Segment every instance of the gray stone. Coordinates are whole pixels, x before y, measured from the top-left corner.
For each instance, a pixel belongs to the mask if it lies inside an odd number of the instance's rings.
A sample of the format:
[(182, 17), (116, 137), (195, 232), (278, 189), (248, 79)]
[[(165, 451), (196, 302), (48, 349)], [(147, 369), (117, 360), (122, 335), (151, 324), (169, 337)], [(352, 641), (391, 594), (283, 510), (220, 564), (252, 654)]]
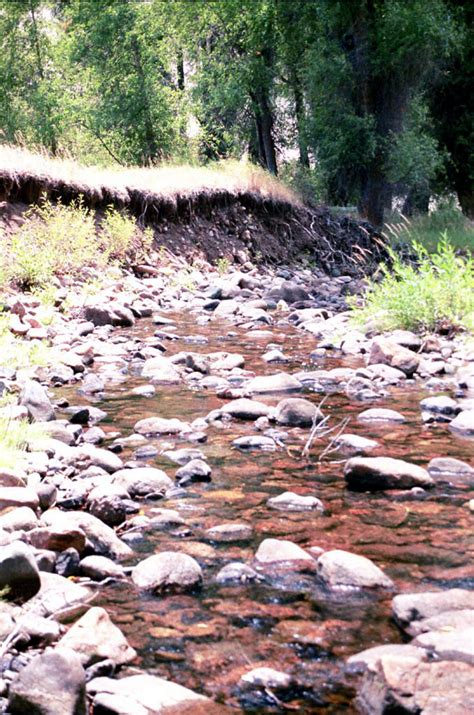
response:
[(351, 454), (363, 454), (371, 451), (379, 446), (379, 443), (373, 440), (354, 434), (343, 434), (336, 438), (336, 442), (335, 443), (338, 449)]
[(445, 591), (433, 592), (425, 592), (409, 594), (402, 594), (395, 596), (392, 602), (392, 606), (394, 618), (402, 627), (406, 627), (413, 621), (417, 621), (436, 616), (447, 611), (454, 611), (468, 609), (474, 609), (474, 591), (459, 589), (450, 589)]
[(370, 349), (368, 361), (368, 365), (383, 363), (400, 370), (410, 377), (418, 368), (420, 361), (419, 355), (405, 348), (394, 341), (381, 337), (373, 339)]
[(180, 591), (192, 589), (200, 585), (202, 581), (202, 571), (199, 565), (191, 556), (178, 552), (166, 551), (151, 556), (139, 563), (132, 571), (132, 579), (135, 585), (140, 589), (158, 593), (164, 591)]
[(109, 556), (115, 559), (121, 559), (130, 556), (133, 552), (116, 534), (114, 530), (92, 515), (86, 512), (74, 511), (70, 511), (66, 513), (55, 509), (51, 509), (43, 514), (41, 521), (48, 526), (56, 526), (65, 525), (66, 528), (77, 527), (83, 530), (86, 535), (87, 539), (89, 545), (96, 554)]
[(83, 574), (88, 577), (95, 580), (103, 580), (107, 578), (117, 578), (122, 579), (125, 575), (124, 569), (121, 566), (105, 556), (95, 555), (84, 557), (80, 563), (80, 569)]
[(393, 588), (394, 584), (386, 574), (370, 560), (365, 557), (341, 550), (327, 551), (319, 557), (317, 563), (318, 575), (326, 584), (330, 588), (352, 587), (357, 588)]
[(134, 431), (143, 435), (174, 435), (189, 430), (190, 428), (189, 424), (175, 418), (169, 419), (158, 417), (152, 417), (139, 420), (134, 427)]
[(223, 524), (207, 529), (204, 533), (205, 538), (220, 543), (228, 543), (246, 541), (252, 538), (253, 534), (252, 528), (249, 524), (235, 523)]
[(386, 644), (370, 648), (355, 654), (347, 659), (347, 669), (351, 672), (363, 672), (369, 669), (373, 669), (380, 662), (381, 658), (388, 655), (414, 658), (422, 661), (427, 659), (426, 651), (422, 648), (414, 646), (410, 644)]
[(439, 457), (437, 458), (433, 458), (429, 463), (427, 467), (428, 472), (433, 476), (443, 475), (456, 477), (459, 476), (465, 476), (474, 478), (474, 468), (465, 462), (454, 458), (446, 457)]
[(55, 419), (55, 412), (50, 400), (44, 387), (35, 381), (29, 380), (24, 384), (20, 398), (20, 404), (25, 407), (31, 420), (42, 422), (47, 422)]
[(41, 585), (39, 572), (32, 549), (20, 541), (16, 541), (0, 548), (0, 589), (7, 588), (6, 597), (12, 600), (20, 600), (24, 601), (29, 599), (39, 591)]
[(299, 495), (293, 492), (285, 492), (277, 496), (269, 499), (268, 498), (267, 505), (271, 508), (284, 511), (306, 511), (313, 510), (321, 512), (324, 512), (324, 507), (321, 501), (317, 497)]
[(84, 307), (84, 317), (86, 321), (91, 322), (95, 326), (111, 325), (121, 327), (131, 327), (136, 323), (132, 311), (117, 303), (113, 302), (107, 304), (97, 305), (89, 305)]
[(130, 647), (125, 637), (119, 628), (114, 625), (104, 608), (94, 607), (88, 610), (68, 631), (61, 639), (58, 644), (59, 648), (67, 648), (79, 655), (82, 665), (86, 667), (105, 659), (110, 659), (118, 666), (132, 662), (136, 656), (135, 650)]
[(139, 467), (137, 468), (120, 470), (113, 475), (113, 484), (118, 487), (125, 490), (132, 498), (139, 497), (144, 497), (150, 495), (164, 495), (167, 489), (171, 488), (173, 484), (172, 480), (167, 476), (165, 472), (159, 469), (151, 467)]
[(38, 524), (38, 520), (34, 511), (29, 507), (17, 507), (9, 510), (0, 515), (0, 529), (10, 532), (18, 531), (20, 530), (27, 531), (34, 528)]
[(358, 420), (362, 421), (379, 422), (390, 422), (401, 423), (406, 421), (404, 416), (398, 412), (390, 409), (380, 408), (372, 408), (361, 412), (358, 416)]
[(459, 413), (449, 424), (449, 428), (453, 431), (462, 435), (463, 436), (474, 436), (474, 410), (466, 410)]
[(428, 488), (434, 485), (434, 481), (427, 471), (421, 467), (401, 460), (385, 457), (352, 457), (346, 464), (344, 470), (344, 476), (349, 488), (359, 491), (373, 491), (391, 489), (410, 489), (414, 487)]
[(467, 628), (471, 629), (474, 628), (474, 609), (462, 609), (445, 611), (437, 615), (417, 621), (412, 621), (410, 625), (405, 630), (412, 636), (416, 636), (431, 631), (440, 631), (450, 632), (458, 629)]
[(276, 408), (275, 415), (276, 422), (283, 425), (307, 427), (318, 423), (323, 419), (323, 415), (316, 405), (308, 400), (299, 398), (288, 398), (279, 402)]
[(245, 436), (234, 439), (232, 443), (233, 446), (243, 450), (247, 450), (260, 449), (264, 451), (276, 451), (276, 443), (272, 438), (258, 435), (248, 435), (250, 436)]
[(452, 660), (465, 662), (474, 665), (474, 627), (466, 627), (462, 626), (451, 631), (441, 630), (430, 631), (419, 635), (414, 639), (413, 644), (426, 649), (429, 653), (431, 657), (435, 657), (441, 660)]
[(238, 562), (231, 562), (221, 569), (216, 576), (216, 581), (221, 584), (231, 583), (235, 582), (242, 583), (251, 582), (262, 579), (261, 578), (258, 573), (245, 564)]
[(193, 459), (176, 471), (176, 478), (180, 483), (194, 481), (210, 481), (212, 471), (210, 466), (204, 461), (200, 459)]
[(78, 655), (72, 651), (64, 649), (57, 649), (34, 657), (20, 672), (10, 686), (9, 695), (9, 712), (13, 715), (68, 715), (86, 715), (85, 680), (85, 673)]
[(272, 415), (274, 411), (274, 408), (264, 403), (246, 398), (241, 398), (232, 401), (220, 408), (220, 413), (231, 415), (232, 417), (244, 420), (255, 420), (259, 417)]
[(314, 563), (314, 559), (298, 545), (290, 541), (286, 540), (268, 538), (263, 540), (259, 546), (255, 555), (255, 559), (258, 563), (267, 565), (277, 563), (289, 561), (300, 561)]
[(301, 382), (291, 375), (282, 372), (272, 375), (255, 377), (246, 385), (246, 389), (250, 392), (263, 394), (267, 393), (290, 392), (301, 391), (302, 387)]
[(455, 416), (460, 411), (456, 401), (448, 396), (439, 395), (439, 396), (428, 397), (420, 401), (420, 407), (422, 411), (448, 416)]

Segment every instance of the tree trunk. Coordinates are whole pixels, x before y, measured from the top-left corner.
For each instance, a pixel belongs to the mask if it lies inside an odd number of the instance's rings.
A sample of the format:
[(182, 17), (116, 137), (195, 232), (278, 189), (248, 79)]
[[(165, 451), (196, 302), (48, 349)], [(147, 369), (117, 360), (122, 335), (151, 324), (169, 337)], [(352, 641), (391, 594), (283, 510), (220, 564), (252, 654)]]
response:
[(296, 120), (298, 137), (299, 155), (299, 162), (303, 167), (310, 168), (307, 141), (306, 143), (305, 130), (305, 116), (304, 99), (299, 78), (296, 72), (292, 72), (292, 82), (294, 94)]
[(257, 92), (251, 92), (251, 96), (253, 100), (256, 125), (260, 152), (262, 159), (262, 164), (267, 170), (275, 175), (278, 173), (277, 167), (275, 146), (273, 135), (273, 117), (266, 91), (261, 89)]
[(144, 148), (144, 164), (159, 156), (159, 152), (154, 131), (152, 118), (147, 89), (147, 82), (142, 62), (140, 49), (137, 38), (133, 36), (132, 41), (132, 45), (134, 56), (134, 62), (138, 77), (142, 98), (144, 114), (144, 119), (145, 139), (146, 145)]
[(178, 89), (183, 92), (185, 88), (185, 80), (184, 61), (184, 57), (183, 52), (180, 48), (177, 55), (177, 67)]

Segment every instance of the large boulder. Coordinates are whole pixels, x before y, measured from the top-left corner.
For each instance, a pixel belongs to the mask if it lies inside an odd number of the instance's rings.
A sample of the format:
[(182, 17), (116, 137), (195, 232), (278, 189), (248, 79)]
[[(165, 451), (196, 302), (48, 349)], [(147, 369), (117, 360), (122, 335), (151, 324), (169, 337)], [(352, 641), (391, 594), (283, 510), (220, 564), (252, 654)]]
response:
[(119, 628), (114, 625), (104, 608), (94, 607), (88, 610), (68, 631), (58, 643), (58, 647), (68, 648), (79, 655), (82, 665), (86, 667), (104, 659), (110, 659), (118, 666), (132, 662), (136, 656), (136, 652), (129, 645), (125, 637)]
[(314, 403), (308, 400), (300, 398), (288, 398), (279, 402), (276, 408), (275, 415), (275, 419), (278, 424), (293, 426), (307, 427), (319, 422), (323, 419), (323, 414)]
[(407, 594), (402, 594), (395, 596), (392, 602), (393, 615), (396, 621), (404, 628), (408, 626), (414, 621), (418, 621), (436, 616), (444, 612), (468, 609), (474, 609), (474, 591), (462, 589), (448, 589), (448, 590), (436, 592), (426, 592)]
[(135, 585), (140, 589), (155, 592), (170, 591), (185, 591), (195, 588), (202, 583), (202, 571), (200, 566), (191, 556), (178, 552), (166, 551), (151, 556), (139, 563), (132, 571), (132, 579)]
[(34, 511), (39, 507), (39, 498), (37, 494), (33, 489), (26, 487), (0, 487), (0, 511), (10, 507), (27, 507)]
[(358, 491), (373, 491), (391, 489), (410, 489), (414, 487), (428, 488), (434, 486), (434, 481), (425, 468), (401, 460), (385, 457), (352, 457), (346, 464), (344, 470), (344, 476), (349, 488)]
[(159, 494), (163, 495), (173, 484), (172, 480), (167, 476), (165, 472), (159, 469), (151, 467), (138, 467), (138, 468), (118, 470), (113, 476), (113, 484), (118, 487), (125, 490), (132, 498), (139, 497), (144, 497), (151, 494), (155, 495)]
[(84, 312), (84, 319), (92, 323), (96, 326), (110, 325), (124, 327), (132, 327), (135, 323), (135, 319), (131, 310), (115, 302), (109, 302), (106, 304), (85, 305)]
[(373, 339), (370, 349), (368, 361), (368, 365), (375, 364), (385, 364), (400, 370), (408, 376), (414, 375), (420, 363), (420, 359), (419, 355), (392, 340), (382, 337), (378, 337)]
[(58, 649), (53, 651), (48, 651), (33, 658), (19, 673), (10, 686), (8, 704), (11, 715), (79, 715), (86, 715), (87, 710), (86, 705), (85, 674), (79, 655), (68, 649)]
[(107, 556), (116, 559), (121, 559), (126, 558), (133, 553), (129, 546), (118, 537), (113, 529), (91, 514), (86, 512), (74, 511), (69, 511), (67, 514), (56, 509), (50, 509), (42, 515), (41, 522), (47, 526), (55, 526), (76, 527), (82, 530), (86, 535), (87, 543), (91, 550), (96, 554)]
[(6, 598), (14, 600), (27, 600), (36, 594), (40, 589), (41, 584), (39, 572), (34, 555), (33, 550), (21, 541), (15, 541), (0, 549), (0, 589), (6, 588)]
[(44, 387), (34, 380), (30, 380), (24, 383), (20, 398), (20, 404), (26, 408), (30, 419), (35, 421), (44, 422), (55, 420), (55, 412), (50, 400)]
[(394, 584), (386, 574), (370, 560), (365, 557), (341, 550), (327, 551), (319, 557), (317, 563), (318, 575), (329, 588), (351, 587), (356, 588), (393, 588)]

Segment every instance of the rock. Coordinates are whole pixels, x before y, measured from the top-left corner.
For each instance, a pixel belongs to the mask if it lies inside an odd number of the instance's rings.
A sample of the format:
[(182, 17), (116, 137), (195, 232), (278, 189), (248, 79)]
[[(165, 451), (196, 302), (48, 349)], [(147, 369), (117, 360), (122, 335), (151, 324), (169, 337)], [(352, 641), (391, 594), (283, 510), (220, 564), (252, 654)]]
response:
[(41, 521), (48, 526), (64, 525), (68, 528), (73, 526), (82, 529), (86, 535), (88, 544), (96, 554), (108, 556), (118, 560), (129, 556), (134, 552), (115, 534), (114, 530), (92, 515), (86, 512), (74, 511), (62, 512), (56, 509), (51, 509), (43, 514)]
[(276, 451), (276, 443), (272, 438), (258, 435), (250, 435), (248, 436), (244, 436), (233, 440), (232, 445), (240, 449), (245, 450), (260, 449), (266, 451)]
[(91, 600), (93, 593), (89, 588), (79, 585), (60, 575), (40, 571), (41, 587), (37, 594), (26, 604), (25, 608), (28, 614), (37, 614), (45, 618), (52, 617), (59, 621), (71, 619), (84, 611), (86, 603)]
[(367, 365), (382, 363), (400, 370), (408, 376), (414, 375), (420, 363), (420, 357), (415, 353), (405, 348), (394, 341), (382, 337), (378, 337), (373, 339), (370, 349), (368, 361)]
[(466, 410), (459, 413), (449, 424), (449, 428), (453, 431), (462, 435), (463, 436), (474, 436), (474, 410)]
[(36, 528), (32, 529), (28, 534), (28, 540), (31, 545), (38, 549), (45, 549), (60, 552), (70, 548), (75, 548), (79, 553), (85, 549), (86, 537), (84, 531), (78, 527), (64, 523), (55, 525)]
[(0, 515), (0, 529), (8, 532), (21, 531), (19, 530), (28, 531), (38, 525), (37, 517), (34, 511), (29, 507), (17, 507), (9, 510)]
[(323, 419), (323, 415), (316, 405), (308, 400), (299, 398), (288, 398), (279, 402), (276, 408), (275, 415), (275, 419), (277, 423), (282, 425), (308, 427), (318, 423)]
[(441, 457), (437, 458), (433, 458), (429, 463), (427, 467), (428, 472), (434, 477), (442, 475), (457, 477), (464, 476), (474, 479), (474, 468), (465, 462), (454, 458), (446, 457)]
[(180, 591), (192, 589), (200, 585), (202, 581), (202, 571), (199, 565), (191, 556), (178, 552), (165, 551), (151, 556), (139, 563), (132, 571), (132, 579), (135, 585), (140, 589), (151, 591), (157, 593), (170, 590), (175, 591)]
[(234, 400), (220, 408), (220, 413), (231, 415), (232, 417), (244, 420), (255, 420), (262, 416), (268, 416), (273, 414), (274, 408), (264, 403), (258, 401), (245, 398)]
[(135, 650), (130, 647), (125, 637), (118, 627), (114, 625), (104, 608), (94, 607), (88, 610), (68, 631), (61, 639), (58, 644), (58, 648), (67, 648), (79, 655), (82, 665), (86, 667), (101, 660), (110, 659), (118, 666), (132, 662), (136, 656)]
[(207, 529), (204, 533), (205, 538), (220, 543), (227, 543), (245, 541), (251, 539), (253, 535), (252, 527), (246, 524), (238, 523), (233, 523), (231, 524), (223, 524)]
[(193, 459), (176, 471), (176, 478), (179, 484), (186, 484), (195, 481), (201, 481), (206, 482), (211, 480), (211, 475), (212, 471), (210, 466), (204, 461), (200, 459)]
[(291, 375), (282, 372), (272, 375), (255, 377), (245, 386), (248, 391), (252, 393), (258, 393), (263, 394), (267, 393), (290, 392), (301, 391), (303, 385), (296, 378)]
[(358, 416), (358, 420), (362, 421), (383, 422), (396, 422), (401, 423), (406, 421), (404, 416), (398, 412), (390, 409), (380, 408), (372, 408), (361, 412)]
[(474, 668), (468, 664), (450, 661), (432, 662), (420, 662), (419, 658), (386, 655), (372, 668), (365, 673), (357, 700), (357, 710), (365, 715), (377, 715), (390, 712), (395, 713), (433, 715), (444, 713), (455, 715), (470, 715), (474, 698)]
[(394, 584), (373, 562), (365, 557), (341, 550), (334, 550), (323, 553), (317, 560), (317, 568), (318, 576), (331, 588), (351, 587), (356, 588), (393, 588)]
[(172, 480), (167, 476), (165, 472), (159, 469), (151, 467), (136, 467), (138, 468), (120, 470), (113, 475), (113, 484), (117, 487), (126, 491), (132, 498), (139, 497), (145, 497), (151, 495), (164, 495), (167, 489), (171, 488), (173, 484)]
[(441, 630), (430, 631), (419, 635), (413, 640), (413, 645), (421, 647), (427, 650), (432, 659), (449, 660), (460, 661), (474, 665), (474, 626), (470, 627), (462, 626), (451, 631)]
[(152, 384), (162, 383), (171, 384), (179, 384), (182, 378), (180, 373), (170, 359), (163, 356), (156, 356), (145, 361), (142, 373), (142, 377), (149, 379)]
[(275, 690), (288, 689), (293, 683), (293, 678), (289, 674), (267, 667), (257, 667), (241, 676), (240, 680), (240, 684), (255, 686)]
[(6, 598), (13, 600), (19, 600), (26, 601), (36, 594), (40, 589), (41, 584), (39, 572), (32, 549), (20, 541), (16, 541), (0, 548), (0, 589), (7, 588)]
[(89, 372), (84, 377), (81, 385), (80, 392), (86, 394), (95, 394), (100, 393), (104, 391), (105, 387), (103, 380), (95, 373)]
[(373, 440), (354, 434), (343, 434), (336, 438), (336, 442), (335, 443), (338, 449), (351, 454), (362, 454), (371, 451), (379, 446), (379, 443)]
[(216, 581), (221, 584), (236, 582), (244, 583), (256, 581), (261, 579), (258, 573), (248, 566), (239, 562), (231, 562), (221, 569), (216, 576)]
[(46, 422), (55, 420), (55, 412), (50, 400), (45, 389), (37, 381), (29, 380), (24, 384), (20, 398), (20, 404), (26, 408), (30, 419), (39, 422)]
[(122, 579), (125, 575), (124, 569), (109, 558), (98, 555), (92, 555), (84, 558), (80, 563), (80, 569), (83, 574), (88, 577), (95, 580), (102, 580), (108, 578), (117, 578)]
[(189, 430), (190, 428), (189, 424), (183, 422), (176, 418), (170, 419), (155, 417), (143, 419), (137, 422), (134, 427), (134, 431), (139, 434), (152, 436), (157, 435), (174, 435)]
[(109, 526), (113, 527), (121, 524), (125, 521), (128, 511), (128, 507), (125, 500), (129, 501), (129, 495), (127, 491), (119, 486), (111, 485), (94, 488), (89, 494), (87, 498), (87, 506), (89, 513), (102, 521)]
[(261, 564), (271, 564), (288, 561), (302, 561), (314, 563), (314, 559), (309, 554), (296, 544), (287, 540), (268, 538), (263, 540), (259, 546), (255, 555), (255, 560)]
[(320, 512), (324, 512), (324, 507), (321, 501), (317, 497), (299, 495), (293, 492), (285, 492), (277, 496), (268, 499), (267, 504), (271, 509), (272, 508), (284, 511), (300, 511), (315, 510)]
[(410, 657), (422, 661), (427, 659), (427, 655), (425, 650), (410, 644), (386, 644), (367, 649), (352, 656), (347, 661), (347, 670), (352, 673), (363, 672), (369, 669), (374, 669), (383, 657), (388, 655), (391, 656)]
[(389, 489), (410, 489), (414, 487), (428, 488), (434, 485), (434, 481), (427, 471), (421, 467), (401, 460), (385, 457), (352, 457), (346, 464), (344, 470), (344, 476), (349, 488), (358, 491), (373, 491)]
[(420, 407), (422, 411), (453, 417), (460, 411), (457, 402), (451, 398), (446, 396), (433, 396), (421, 400)]
[(88, 694), (93, 697), (93, 705), (94, 711), (101, 711), (117, 715), (158, 715), (167, 713), (199, 715), (197, 708), (202, 702), (204, 706), (203, 712), (213, 715), (214, 704), (209, 699), (175, 683), (153, 675), (141, 674), (115, 680), (103, 677), (96, 678), (90, 681), (87, 687)]
[(288, 304), (292, 304), (297, 302), (309, 300), (310, 297), (306, 290), (294, 283), (289, 281), (284, 281), (280, 287), (271, 289), (265, 297), (273, 300), (277, 302), (281, 300)]
[(410, 625), (404, 630), (412, 636), (416, 636), (431, 631), (438, 631), (451, 632), (459, 629), (468, 628), (470, 629), (474, 627), (474, 609), (458, 609), (460, 610), (444, 611), (437, 615), (417, 621), (412, 621)]
[(100, 467), (110, 474), (119, 470), (123, 467), (122, 460), (115, 454), (109, 450), (97, 447), (90, 444), (83, 444), (77, 447), (70, 448), (70, 451), (62, 455), (62, 460), (67, 464), (75, 466), (80, 462), (85, 470), (90, 466)]
[(173, 462), (181, 465), (185, 465), (192, 460), (196, 459), (201, 460), (205, 460), (205, 456), (200, 450), (196, 449), (186, 448), (181, 449), (169, 450), (163, 452), (162, 456), (168, 458)]
[(124, 327), (131, 327), (136, 323), (132, 311), (115, 302), (111, 302), (106, 305), (89, 305), (84, 307), (84, 319), (96, 326), (110, 325)]
[(5, 467), (0, 467), (0, 486), (5, 487), (25, 487), (27, 477), (26, 473), (19, 469), (12, 470)]
[(450, 589), (445, 591), (435, 592), (425, 592), (409, 594), (402, 594), (395, 596), (392, 602), (392, 609), (395, 620), (404, 628), (413, 621), (418, 621), (438, 615), (446, 611), (454, 611), (468, 609), (474, 609), (474, 591), (459, 589)]
[(24, 715), (28, 713), (32, 715), (86, 715), (85, 680), (85, 673), (78, 655), (72, 651), (64, 649), (57, 649), (34, 657), (20, 672), (10, 686), (8, 704), (11, 715)]

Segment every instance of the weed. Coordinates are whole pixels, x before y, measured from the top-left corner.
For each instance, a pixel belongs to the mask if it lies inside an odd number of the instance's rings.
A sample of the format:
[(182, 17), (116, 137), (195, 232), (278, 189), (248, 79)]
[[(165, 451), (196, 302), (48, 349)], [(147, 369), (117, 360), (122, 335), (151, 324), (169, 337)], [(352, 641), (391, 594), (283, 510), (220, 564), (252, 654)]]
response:
[(457, 256), (454, 248), (449, 242), (445, 233), (432, 254), (418, 242), (413, 242), (412, 247), (415, 257), (415, 263), (404, 263), (396, 252), (391, 251), (392, 266), (382, 265), (382, 279), (378, 282), (371, 280), (365, 298), (365, 305), (361, 308), (355, 308), (354, 315), (357, 322), (373, 321), (381, 329), (401, 328), (428, 331), (439, 329), (442, 324), (474, 330), (474, 258)]
[(218, 258), (215, 265), (216, 265), (216, 269), (218, 273), (222, 276), (228, 272), (230, 266), (230, 262), (228, 258), (224, 257), (219, 257), (221, 258)]

